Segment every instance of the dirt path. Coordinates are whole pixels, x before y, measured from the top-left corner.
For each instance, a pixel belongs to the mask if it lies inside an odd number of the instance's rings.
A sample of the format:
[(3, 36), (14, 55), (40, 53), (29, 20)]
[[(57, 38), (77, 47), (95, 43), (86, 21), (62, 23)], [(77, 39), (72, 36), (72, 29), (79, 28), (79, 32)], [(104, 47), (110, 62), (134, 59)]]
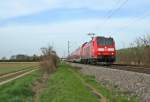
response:
[(93, 94), (94, 95), (98, 98), (99, 98), (100, 102), (107, 102), (107, 98), (100, 93), (97, 89), (88, 83), (86, 82), (85, 81), (82, 77), (79, 76), (81, 75), (79, 75), (73, 71), (71, 70), (70, 70), (77, 78), (81, 80), (81, 81)]
[(40, 99), (39, 101), (41, 94), (46, 87), (49, 76), (48, 74), (43, 74), (43, 76), (34, 83), (33, 88), (34, 89), (32, 89), (35, 94), (34, 97), (34, 102), (40, 102)]

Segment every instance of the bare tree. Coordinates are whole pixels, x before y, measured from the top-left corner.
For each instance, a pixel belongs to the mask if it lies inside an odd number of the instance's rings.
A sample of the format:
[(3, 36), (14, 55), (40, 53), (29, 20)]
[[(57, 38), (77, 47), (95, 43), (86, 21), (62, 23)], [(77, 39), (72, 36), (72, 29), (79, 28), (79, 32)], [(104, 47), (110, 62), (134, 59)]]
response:
[(127, 64), (131, 64), (144, 65), (150, 65), (149, 61), (150, 63), (150, 35), (146, 34), (148, 35), (144, 35), (141, 37), (136, 38), (136, 40), (132, 43), (131, 43), (129, 48), (122, 49), (118, 51), (117, 52), (117, 59), (119, 60), (116, 60), (120, 63), (122, 63), (122, 62)]
[(59, 62), (59, 58), (56, 53), (56, 52), (52, 50), (54, 49), (50, 46), (46, 47), (41, 48), (42, 54), (40, 65), (41, 65), (42, 71), (47, 72), (49, 74), (55, 71), (57, 67)]
[(4, 61), (8, 59), (6, 57), (2, 57), (2, 58), (0, 59)]

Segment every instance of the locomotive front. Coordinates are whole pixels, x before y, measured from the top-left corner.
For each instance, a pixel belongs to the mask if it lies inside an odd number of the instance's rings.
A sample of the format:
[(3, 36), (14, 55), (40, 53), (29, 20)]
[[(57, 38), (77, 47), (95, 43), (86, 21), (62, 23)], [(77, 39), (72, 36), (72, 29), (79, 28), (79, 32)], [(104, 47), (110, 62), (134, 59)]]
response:
[(97, 61), (100, 62), (108, 62), (113, 63), (115, 60), (116, 56), (115, 43), (113, 38), (109, 37), (110, 38), (102, 37), (96, 37), (95, 40), (95, 45), (97, 46), (94, 46), (95, 52), (95, 56)]

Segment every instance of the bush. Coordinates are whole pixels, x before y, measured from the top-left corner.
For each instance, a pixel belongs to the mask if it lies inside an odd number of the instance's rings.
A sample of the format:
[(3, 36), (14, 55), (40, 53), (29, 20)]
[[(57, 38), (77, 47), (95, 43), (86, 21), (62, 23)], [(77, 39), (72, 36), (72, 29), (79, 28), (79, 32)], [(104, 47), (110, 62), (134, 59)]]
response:
[(57, 67), (59, 62), (59, 58), (56, 53), (57, 52), (53, 51), (51, 46), (47, 47), (49, 48), (42, 48), (41, 50), (43, 55), (42, 55), (40, 63), (41, 67), (41, 71), (45, 73), (48, 73), (49, 74), (55, 71)]
[(140, 37), (135, 40), (131, 45), (130, 48), (122, 49), (117, 51), (117, 62), (120, 63), (127, 64), (142, 65), (146, 65), (150, 66), (150, 62), (149, 64), (150, 60), (150, 35), (148, 35), (146, 36)]

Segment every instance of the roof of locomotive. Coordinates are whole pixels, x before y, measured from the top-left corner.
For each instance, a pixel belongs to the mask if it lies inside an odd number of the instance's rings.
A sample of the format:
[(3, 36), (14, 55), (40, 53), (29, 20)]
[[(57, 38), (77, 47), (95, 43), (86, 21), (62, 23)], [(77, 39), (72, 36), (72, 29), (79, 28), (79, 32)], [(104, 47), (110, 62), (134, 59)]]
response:
[(105, 38), (110, 39), (108, 38), (114, 39), (111, 37), (107, 37), (101, 36), (97, 36), (93, 38)]
[(98, 38), (103, 38), (110, 39), (114, 39), (111, 37), (107, 37), (101, 36), (97, 36), (95, 37), (91, 40), (88, 42), (83, 43), (81, 47), (82, 47), (88, 44), (93, 40), (97, 39)]

